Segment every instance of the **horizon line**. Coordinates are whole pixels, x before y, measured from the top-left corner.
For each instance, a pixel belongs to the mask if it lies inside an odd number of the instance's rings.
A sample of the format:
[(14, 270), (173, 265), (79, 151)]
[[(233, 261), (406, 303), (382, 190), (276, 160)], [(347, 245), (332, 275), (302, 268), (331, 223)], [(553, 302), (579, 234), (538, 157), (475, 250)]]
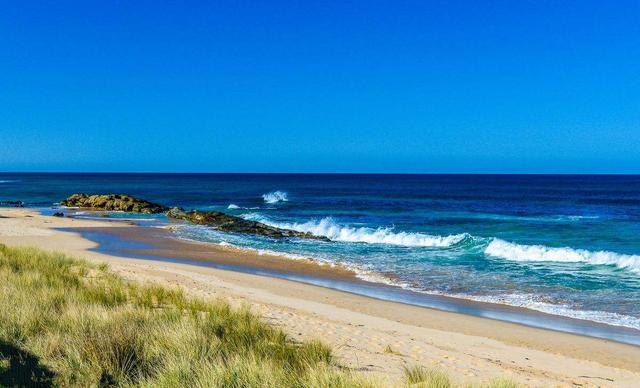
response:
[(538, 176), (636, 176), (640, 176), (640, 172), (636, 173), (602, 172), (596, 172), (564, 173), (560, 172), (550, 173), (537, 172), (529, 173), (525, 172), (521, 173), (515, 172), (195, 172), (185, 171), (181, 172), (145, 171), (0, 171), (0, 174), (73, 174), (77, 175), (82, 174), (122, 174), (139, 175), (143, 174), (158, 175), (228, 175), (491, 175), (498, 176), (502, 175), (507, 176), (519, 175)]

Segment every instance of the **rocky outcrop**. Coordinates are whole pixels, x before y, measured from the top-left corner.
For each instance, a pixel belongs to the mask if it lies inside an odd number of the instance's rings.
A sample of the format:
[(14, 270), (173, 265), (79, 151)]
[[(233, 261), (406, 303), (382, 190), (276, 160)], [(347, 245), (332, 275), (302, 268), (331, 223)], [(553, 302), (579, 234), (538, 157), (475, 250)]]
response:
[(301, 232), (273, 227), (259, 222), (249, 220), (219, 212), (191, 210), (187, 212), (180, 208), (172, 208), (166, 213), (170, 219), (183, 220), (196, 224), (209, 226), (219, 231), (226, 232), (248, 234), (262, 236), (273, 238), (287, 238), (292, 237), (325, 241), (329, 241), (326, 237), (316, 236), (310, 233)]
[(127, 195), (121, 194), (106, 194), (98, 195), (74, 194), (61, 202), (61, 206), (85, 208), (94, 210), (117, 211), (121, 211), (143, 213), (152, 214), (165, 212), (167, 207)]
[(116, 211), (122, 211), (152, 214), (166, 212), (169, 219), (186, 221), (195, 224), (208, 226), (220, 231), (261, 236), (272, 238), (288, 238), (292, 237), (325, 241), (331, 241), (325, 237), (287, 229), (283, 229), (219, 212), (194, 210), (186, 211), (180, 208), (168, 208), (164, 206), (123, 194), (104, 194), (98, 195), (74, 194), (61, 202), (62, 206), (83, 208), (91, 210)]

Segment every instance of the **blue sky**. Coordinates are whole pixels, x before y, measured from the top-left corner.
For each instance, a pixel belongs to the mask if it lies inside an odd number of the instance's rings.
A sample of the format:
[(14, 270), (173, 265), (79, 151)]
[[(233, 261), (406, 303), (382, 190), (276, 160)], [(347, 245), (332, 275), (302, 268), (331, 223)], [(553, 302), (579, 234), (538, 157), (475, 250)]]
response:
[(0, 171), (366, 172), (640, 173), (640, 1), (557, 1), (276, 2), (124, 2), (59, 2), (6, 2), (0, 14)]

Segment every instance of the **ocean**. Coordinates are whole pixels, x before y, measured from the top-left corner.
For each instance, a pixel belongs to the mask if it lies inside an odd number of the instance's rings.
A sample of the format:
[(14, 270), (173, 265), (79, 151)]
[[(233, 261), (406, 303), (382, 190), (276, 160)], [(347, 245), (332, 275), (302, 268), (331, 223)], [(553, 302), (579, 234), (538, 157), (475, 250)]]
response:
[[(22, 201), (45, 212), (72, 193), (125, 193), (166, 205), (220, 211), (272, 225), (328, 237), (331, 242), (292, 239), (275, 241), (263, 238), (217, 232), (207, 227), (181, 224), (174, 230), (177, 237), (281, 254), (284, 259), (311, 258), (325, 264), (340, 264), (354, 270), (362, 279), (385, 286), (389, 285), (420, 294), (439, 295), (526, 308), (551, 314), (640, 330), (640, 176), (572, 175), (384, 175), (332, 174), (20, 174), (0, 173), (0, 201)], [(111, 213), (112, 217), (135, 219), (141, 226), (169, 222), (161, 215), (142, 215)], [(88, 213), (77, 216), (94, 217)]]

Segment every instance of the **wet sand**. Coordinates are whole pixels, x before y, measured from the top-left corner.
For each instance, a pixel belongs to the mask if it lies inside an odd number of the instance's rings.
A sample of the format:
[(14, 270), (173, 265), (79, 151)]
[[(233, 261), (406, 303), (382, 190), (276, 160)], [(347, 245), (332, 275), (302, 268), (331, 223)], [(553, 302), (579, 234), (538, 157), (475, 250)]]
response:
[[(485, 383), (498, 375), (532, 386), (636, 386), (640, 378), (640, 347), (611, 341), (536, 328), (484, 318), (391, 302), (288, 280), (194, 264), (214, 261), (221, 265), (252, 267), (259, 263), (265, 270), (290, 273), (300, 276), (326, 277), (331, 280), (359, 284), (353, 273), (345, 269), (324, 268), (310, 262), (285, 259), (208, 245), (178, 241), (166, 244), (157, 242), (165, 239), (124, 223), (47, 217), (28, 209), (0, 209), (0, 230), (0, 242), (10, 245), (28, 245), (57, 250), (85, 258), (109, 263), (114, 271), (131, 280), (146, 282), (154, 282), (181, 287), (191, 294), (203, 297), (222, 297), (236, 304), (248, 304), (268, 321), (281, 327), (294, 338), (319, 338), (333, 345), (339, 358), (348, 366), (360, 371), (378, 376), (392, 383), (400, 378), (403, 365), (419, 364), (444, 369), (458, 383)], [(64, 231), (58, 229), (80, 228), (89, 233), (124, 234), (132, 243), (119, 254), (84, 237), (81, 233)], [(192, 263), (136, 257), (142, 255), (151, 257), (182, 258), (189, 256)], [(385, 353), (387, 345), (393, 351)]]
[(352, 281), (358, 281), (355, 272), (340, 266), (323, 265), (311, 259), (300, 258), (296, 259), (286, 258), (282, 256), (225, 246), (181, 240), (174, 237), (169, 229), (160, 228), (126, 227), (107, 227), (103, 228), (79, 229), (70, 229), (70, 231), (82, 234), (94, 241), (99, 242), (116, 239), (123, 244), (113, 247), (99, 247), (98, 250), (121, 253), (133, 257), (156, 258), (176, 258), (197, 261), (202, 263), (213, 262), (222, 265), (261, 269), (294, 274)]

